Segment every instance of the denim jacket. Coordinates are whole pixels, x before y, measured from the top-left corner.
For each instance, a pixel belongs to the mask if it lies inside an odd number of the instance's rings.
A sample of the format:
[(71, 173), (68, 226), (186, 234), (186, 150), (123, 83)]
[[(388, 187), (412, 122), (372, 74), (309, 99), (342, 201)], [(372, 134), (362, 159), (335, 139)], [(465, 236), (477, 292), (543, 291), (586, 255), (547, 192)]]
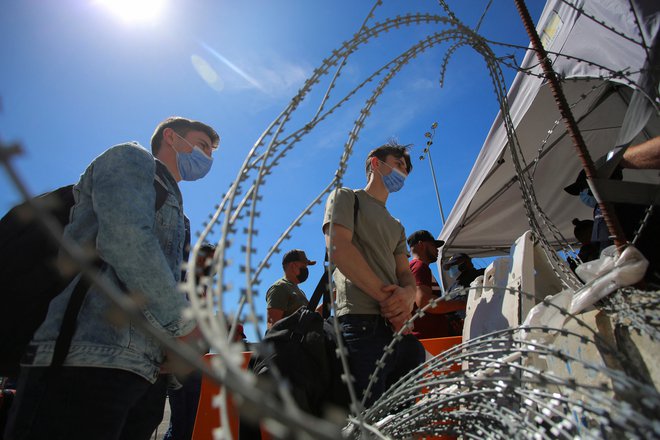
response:
[[(137, 143), (127, 143), (109, 148), (91, 163), (74, 187), (75, 204), (70, 213), (71, 222), (65, 227), (64, 235), (80, 245), (95, 248), (105, 264), (102, 273), (117, 286), (121, 284), (141, 302), (143, 313), (149, 323), (173, 336), (181, 336), (191, 331), (195, 324), (183, 319), (181, 312), (188, 304), (185, 294), (176, 289), (180, 278), (185, 233), (182, 197), (176, 182), (168, 170), (163, 174), (168, 193), (165, 204), (156, 212), (154, 181), (156, 166), (167, 168)], [(64, 365), (75, 366), (116, 368), (133, 372), (152, 382), (156, 380), (164, 355), (157, 341), (141, 332), (133, 323), (118, 317), (117, 309), (104, 294), (92, 286), (87, 293), (80, 311), (71, 346)], [(67, 304), (79, 276), (50, 303), (46, 320), (36, 332), (23, 360), (23, 365), (46, 366), (50, 364), (56, 340)]]

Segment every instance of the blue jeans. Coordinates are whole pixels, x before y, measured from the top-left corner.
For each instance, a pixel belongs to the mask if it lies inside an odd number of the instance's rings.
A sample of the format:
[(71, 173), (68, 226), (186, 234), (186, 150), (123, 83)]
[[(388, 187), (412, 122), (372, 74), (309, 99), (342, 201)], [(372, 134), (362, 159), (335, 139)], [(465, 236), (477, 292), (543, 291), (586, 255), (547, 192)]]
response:
[(35, 367), (23, 367), (21, 371), (15, 399), (12, 406), (4, 439), (9, 440), (47, 439), (52, 440), (130, 440), (149, 439), (162, 419), (166, 392), (167, 381), (162, 377), (153, 384), (136, 374), (116, 369), (80, 367), (64, 367), (52, 377), (49, 373), (49, 368)]
[[(357, 394), (361, 398), (370, 380), (369, 377), (375, 369), (376, 363), (382, 356), (385, 348), (393, 339), (393, 333), (388, 321), (379, 315), (367, 315), (349, 314), (338, 318), (341, 328), (343, 338), (348, 350), (350, 371), (355, 380), (354, 384)], [(387, 357), (385, 367), (379, 371), (377, 380), (372, 386), (370, 394), (366, 400), (365, 405), (368, 408), (391, 386), (400, 378), (423, 362), (425, 358), (424, 348), (414, 335), (406, 335), (394, 347), (394, 352)]]

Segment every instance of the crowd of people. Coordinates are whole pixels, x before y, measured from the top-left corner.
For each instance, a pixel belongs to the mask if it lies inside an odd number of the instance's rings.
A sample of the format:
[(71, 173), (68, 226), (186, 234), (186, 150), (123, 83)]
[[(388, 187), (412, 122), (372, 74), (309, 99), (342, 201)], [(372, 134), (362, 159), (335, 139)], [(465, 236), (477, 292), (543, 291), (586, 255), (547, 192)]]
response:
[[(389, 197), (402, 189), (412, 168), (408, 147), (392, 142), (373, 149), (365, 159), (366, 186), (362, 189), (339, 188), (328, 196), (322, 227), (326, 249), (332, 249), (335, 312), (346, 348), (355, 388), (368, 407), (398, 379), (425, 361), (425, 351), (419, 339), (462, 335), (468, 287), (484, 270), (475, 268), (469, 255), (454, 254), (440, 265), (451, 284), (444, 293), (429, 267), (438, 260), (439, 249), (445, 244), (423, 229), (406, 236), (404, 227), (386, 208)], [(76, 328), (61, 367), (51, 368), (58, 335), (80, 276), (52, 301), (45, 321), (37, 331), (23, 356), (17, 390), (5, 434), (7, 440), (47, 438), (88, 439), (148, 439), (161, 421), (168, 388), (173, 417), (167, 439), (191, 438), (201, 379), (198, 373), (189, 376), (182, 386), (168, 370), (167, 355), (159, 343), (130, 320), (123, 322), (107, 318), (113, 304), (92, 284), (77, 314)], [(151, 153), (136, 143), (126, 143), (108, 149), (91, 163), (74, 187), (75, 206), (64, 236), (97, 252), (103, 277), (122, 292), (140, 292), (141, 313), (151, 325), (174, 338), (185, 340), (201, 338), (194, 322), (181, 315), (188, 299), (176, 287), (185, 275), (180, 271), (191, 239), (178, 182), (203, 178), (209, 172), (220, 138), (215, 130), (204, 123), (174, 116), (158, 124), (151, 140)], [(299, 285), (307, 280), (312, 262), (301, 248), (285, 252), (282, 261), (283, 276), (271, 285), (266, 295), (267, 329), (309, 303)], [(602, 216), (583, 174), (565, 190), (594, 209), (594, 221), (575, 221), (575, 233), (582, 244), (581, 261), (594, 259), (611, 238), (603, 233)], [(621, 165), (639, 169), (655, 166), (648, 149), (658, 149), (658, 137), (650, 147), (632, 148)], [(382, 368), (369, 395), (364, 395), (376, 364), (398, 331), (403, 335), (395, 346), (390, 361)], [(197, 265), (202, 276), (214, 249), (208, 246)], [(166, 201), (158, 208), (155, 184), (167, 189)], [(657, 246), (640, 247), (655, 266)], [(409, 326), (411, 318), (421, 307), (426, 311)], [(236, 337), (245, 338), (240, 329)]]
[[(484, 271), (475, 270), (468, 255), (458, 253), (446, 262), (445, 269), (450, 269), (454, 280), (445, 299), (432, 307), (428, 304), (443, 295), (429, 265), (437, 261), (440, 247), (445, 243), (435, 239), (429, 231), (419, 230), (406, 237), (404, 226), (388, 212), (386, 204), (390, 195), (401, 190), (412, 168), (409, 153), (406, 147), (393, 142), (371, 150), (365, 161), (366, 186), (362, 189), (339, 188), (327, 198), (323, 226), (327, 248), (332, 248), (332, 260), (336, 267), (333, 274), (336, 315), (348, 352), (349, 366), (358, 395), (368, 407), (402, 376), (422, 363), (426, 353), (419, 339), (461, 335), (468, 288), (472, 281)], [(307, 278), (307, 266), (316, 263), (307, 259), (304, 250), (292, 250), (285, 254), (282, 263), (285, 276), (273, 284), (267, 294), (267, 311), (269, 328), (275, 320), (290, 316), (300, 305), (306, 305), (306, 298), (297, 285)], [(390, 359), (381, 370), (368, 395), (364, 395), (377, 362), (398, 331), (402, 331), (403, 335)], [(423, 316), (415, 319), (412, 328), (404, 327), (420, 307), (425, 309)], [(408, 260), (409, 249), (413, 259)]]
[[(124, 322), (107, 318), (113, 306), (94, 284), (87, 288), (75, 320), (75, 328), (61, 366), (51, 366), (61, 326), (80, 280), (80, 274), (51, 303), (45, 320), (34, 335), (23, 356), (14, 399), (4, 435), (6, 439), (67, 438), (148, 439), (162, 419), (167, 394), (173, 414), (166, 439), (191, 438), (202, 376), (195, 372), (180, 382), (169, 370), (167, 355), (159, 343), (130, 319)], [(129, 295), (139, 291), (142, 316), (153, 326), (175, 338), (187, 341), (201, 338), (194, 322), (181, 315), (189, 300), (176, 287), (186, 275), (181, 269), (190, 244), (190, 231), (178, 182), (202, 179), (211, 168), (220, 137), (208, 124), (180, 117), (170, 117), (157, 126), (151, 140), (151, 153), (136, 143), (125, 143), (108, 149), (91, 163), (73, 189), (75, 202), (64, 237), (97, 252), (103, 277), (118, 289)], [(365, 163), (367, 183), (364, 189), (339, 188), (329, 196), (322, 229), (327, 247), (333, 246), (335, 311), (349, 354), (350, 365), (356, 389), (362, 396), (378, 358), (399, 329), (405, 334), (365, 401), (368, 406), (401, 376), (424, 361), (425, 351), (417, 338), (438, 337), (460, 334), (461, 311), (465, 308), (464, 298), (459, 295), (435, 314), (428, 314), (413, 328), (403, 328), (417, 308), (425, 307), (442, 293), (428, 265), (436, 261), (441, 243), (427, 231), (418, 231), (406, 237), (403, 225), (386, 210), (387, 197), (401, 189), (412, 167), (407, 148), (392, 142), (370, 151)], [(282, 258), (283, 277), (273, 283), (266, 294), (267, 328), (309, 303), (306, 295), (299, 287), (309, 276), (308, 266), (316, 264), (301, 249), (287, 251)], [(205, 244), (198, 255), (196, 279), (207, 274), (214, 248)], [(456, 276), (456, 290), (466, 283), (467, 260), (452, 259), (448, 266), (459, 266), (464, 275)], [(158, 203), (158, 189), (167, 197)], [(414, 258), (408, 262), (408, 245)], [(236, 337), (245, 338), (241, 329)]]

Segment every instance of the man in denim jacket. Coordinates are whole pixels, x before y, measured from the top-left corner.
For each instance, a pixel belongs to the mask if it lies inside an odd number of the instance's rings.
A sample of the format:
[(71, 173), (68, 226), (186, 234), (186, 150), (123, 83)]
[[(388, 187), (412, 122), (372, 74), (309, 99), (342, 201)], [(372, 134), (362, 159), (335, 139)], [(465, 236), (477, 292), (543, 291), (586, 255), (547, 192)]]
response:
[[(206, 175), (212, 164), (212, 154), (219, 144), (219, 137), (214, 129), (203, 123), (179, 117), (170, 117), (157, 126), (151, 140), (152, 154), (134, 142), (113, 146), (91, 162), (74, 189), (76, 203), (71, 212), (71, 220), (63, 235), (84, 247), (94, 247), (104, 263), (102, 272), (111, 282), (140, 298), (144, 316), (151, 324), (175, 337), (182, 337), (194, 331), (195, 323), (184, 319), (181, 312), (187, 304), (186, 295), (177, 290), (186, 238), (182, 197), (177, 183), (182, 180), (196, 180)], [(88, 290), (78, 316), (77, 325), (64, 365), (55, 375), (47, 374), (65, 309), (79, 276), (50, 304), (47, 318), (35, 334), (23, 359), (16, 400), (13, 406), (5, 439), (65, 438), (70, 439), (148, 439), (162, 419), (167, 382), (158, 375), (165, 355), (160, 345), (130, 322), (108, 319), (115, 307), (94, 285)], [(163, 205), (156, 211), (156, 183), (167, 188), (167, 197)]]

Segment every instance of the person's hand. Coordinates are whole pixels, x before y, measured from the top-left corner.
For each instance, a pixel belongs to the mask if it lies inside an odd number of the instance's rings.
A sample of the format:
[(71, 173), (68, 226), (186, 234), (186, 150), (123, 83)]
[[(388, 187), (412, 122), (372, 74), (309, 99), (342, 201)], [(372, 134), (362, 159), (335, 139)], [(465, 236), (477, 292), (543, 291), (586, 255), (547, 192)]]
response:
[[(389, 320), (390, 323), (394, 332), (397, 332), (403, 328), (406, 322), (412, 318), (412, 314), (410, 312), (407, 314), (401, 314), (396, 317)], [(405, 328), (402, 332), (403, 336), (409, 334), (413, 331), (409, 328)]]
[(415, 290), (412, 286), (404, 287), (396, 285), (388, 285), (382, 288), (382, 292), (388, 294), (388, 297), (380, 303), (381, 314), (388, 319), (395, 317), (401, 314), (408, 314), (412, 311), (415, 294)]
[[(160, 373), (173, 373), (179, 376), (186, 376), (195, 369), (185, 362), (175, 354), (166, 350), (165, 359), (160, 368)], [(204, 341), (204, 338), (198, 326), (193, 331), (183, 336), (176, 338), (179, 342), (183, 343), (197, 350), (200, 355), (205, 354), (208, 350)]]
[[(403, 287), (396, 285), (388, 285), (382, 288), (382, 292), (389, 294), (387, 298), (380, 302), (381, 315), (390, 321), (395, 332), (400, 330), (407, 320), (411, 319), (411, 313), (413, 306), (415, 293), (415, 289), (411, 287)], [(407, 334), (411, 332), (408, 328), (402, 333)]]

